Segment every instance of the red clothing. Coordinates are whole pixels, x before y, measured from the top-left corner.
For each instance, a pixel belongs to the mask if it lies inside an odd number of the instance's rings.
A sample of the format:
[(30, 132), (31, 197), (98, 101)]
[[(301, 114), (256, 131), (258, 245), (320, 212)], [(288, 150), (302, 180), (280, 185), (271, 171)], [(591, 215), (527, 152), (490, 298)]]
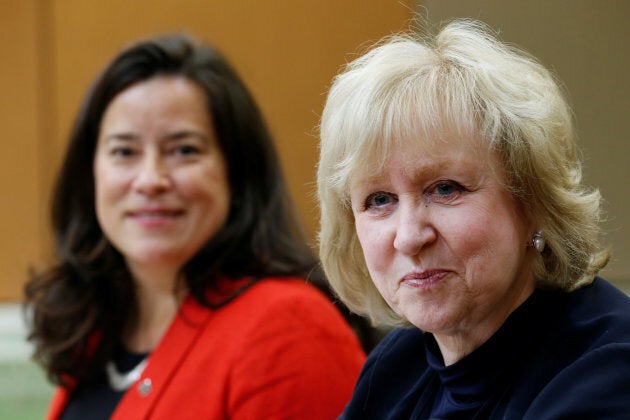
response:
[[(202, 307), (191, 296), (187, 299), (163, 339), (150, 356), (148, 365), (141, 377), (125, 394), (113, 414), (113, 419), (318, 419), (336, 419), (350, 398), (365, 357), (357, 339), (342, 317), (325, 296), (302, 280), (266, 279), (253, 285), (232, 302), (215, 311)], [(52, 399), (48, 419), (58, 419), (69, 399), (70, 392), (60, 387)]]

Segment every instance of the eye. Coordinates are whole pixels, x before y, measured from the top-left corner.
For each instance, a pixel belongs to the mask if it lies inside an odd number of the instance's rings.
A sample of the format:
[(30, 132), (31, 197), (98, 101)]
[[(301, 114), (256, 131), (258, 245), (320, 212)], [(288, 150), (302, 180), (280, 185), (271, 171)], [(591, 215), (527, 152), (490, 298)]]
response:
[(134, 155), (134, 151), (131, 147), (123, 146), (118, 146), (111, 149), (110, 148), (109, 154), (114, 157), (120, 157), (118, 158), (129, 157), (133, 155)]
[(179, 145), (174, 149), (174, 153), (179, 155), (186, 156), (195, 155), (200, 153), (202, 151), (197, 146), (191, 145)]
[(426, 190), (425, 194), (431, 201), (442, 202), (448, 202), (457, 198), (466, 190), (462, 185), (454, 181), (440, 181), (436, 183), (431, 186)]
[(457, 187), (451, 183), (442, 183), (436, 186), (436, 193), (441, 196), (448, 196), (458, 191)]
[(367, 196), (364, 203), (364, 209), (381, 208), (395, 202), (395, 198), (392, 194), (384, 192), (376, 192)]

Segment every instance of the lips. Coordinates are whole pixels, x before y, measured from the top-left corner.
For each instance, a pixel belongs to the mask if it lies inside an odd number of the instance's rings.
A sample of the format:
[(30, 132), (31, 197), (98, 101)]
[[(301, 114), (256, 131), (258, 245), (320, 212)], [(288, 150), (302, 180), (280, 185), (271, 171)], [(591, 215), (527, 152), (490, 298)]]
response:
[(152, 227), (165, 226), (173, 223), (176, 219), (184, 214), (183, 209), (159, 207), (161, 208), (145, 208), (135, 209), (127, 212), (127, 217), (143, 226)]
[(450, 272), (446, 270), (427, 270), (419, 272), (411, 272), (407, 274), (401, 278), (400, 283), (410, 287), (414, 287), (422, 289), (428, 289), (432, 287), (437, 284), (450, 274)]
[(178, 210), (138, 210), (136, 211), (132, 211), (128, 213), (129, 216), (134, 217), (145, 217), (149, 218), (154, 217), (172, 217), (177, 216), (183, 213), (182, 211)]

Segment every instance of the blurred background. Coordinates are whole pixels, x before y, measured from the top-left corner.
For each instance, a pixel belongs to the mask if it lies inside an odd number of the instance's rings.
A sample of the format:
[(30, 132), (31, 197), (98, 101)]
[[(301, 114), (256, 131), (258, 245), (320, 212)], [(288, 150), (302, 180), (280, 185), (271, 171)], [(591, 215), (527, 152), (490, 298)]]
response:
[(630, 87), (629, 24), (630, 2), (623, 0), (425, 0), (107, 0), (0, 0), (0, 122), (9, 151), (0, 155), (0, 190), (2, 195), (0, 253), (0, 419), (42, 418), (52, 389), (31, 359), (19, 305), (28, 268), (41, 267), (51, 260), (51, 236), (47, 226), (50, 192), (78, 104), (95, 75), (117, 51), (136, 39), (167, 32), (185, 32), (219, 47), (231, 61), (256, 97), (274, 135), (291, 192), (314, 246), (318, 220), (314, 181), (317, 156), (317, 123), (329, 84), (339, 68), (384, 35), (457, 17), (471, 17), (483, 20), (499, 31), (501, 39), (525, 48), (558, 74), (570, 93), (585, 161), (585, 177), (589, 184), (599, 187), (605, 198), (607, 240), (613, 247), (613, 260), (602, 274), (630, 293), (630, 239), (627, 234), (630, 221), (629, 179)]

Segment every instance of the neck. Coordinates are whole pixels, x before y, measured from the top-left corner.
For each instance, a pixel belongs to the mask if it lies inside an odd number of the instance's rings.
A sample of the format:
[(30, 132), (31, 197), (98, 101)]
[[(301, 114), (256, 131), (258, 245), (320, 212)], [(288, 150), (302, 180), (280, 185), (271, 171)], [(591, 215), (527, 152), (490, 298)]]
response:
[(434, 337), (440, 349), (444, 363), (447, 366), (455, 363), (474, 351), (489, 339), (504, 323), (512, 312), (518, 308), (533, 292), (534, 288), (533, 280), (517, 291), (514, 299), (514, 303), (503, 310), (495, 312), (489, 317), (480, 322), (476, 321), (473, 326), (467, 325), (452, 333), (448, 334), (442, 334), (434, 333)]
[(448, 336), (434, 334), (435, 339), (438, 344), (445, 366), (452, 365), (466, 356), (471, 353), (485, 342), (491, 335), (487, 337), (485, 335), (473, 337), (469, 334), (448, 335)]
[(185, 289), (178, 284), (176, 272), (152, 270), (150, 271), (132, 270), (135, 285), (136, 299), (136, 308), (135, 317), (127, 322), (123, 332), (122, 341), (125, 348), (130, 351), (140, 353), (149, 352), (155, 348), (165, 334), (176, 315), (186, 294)]

